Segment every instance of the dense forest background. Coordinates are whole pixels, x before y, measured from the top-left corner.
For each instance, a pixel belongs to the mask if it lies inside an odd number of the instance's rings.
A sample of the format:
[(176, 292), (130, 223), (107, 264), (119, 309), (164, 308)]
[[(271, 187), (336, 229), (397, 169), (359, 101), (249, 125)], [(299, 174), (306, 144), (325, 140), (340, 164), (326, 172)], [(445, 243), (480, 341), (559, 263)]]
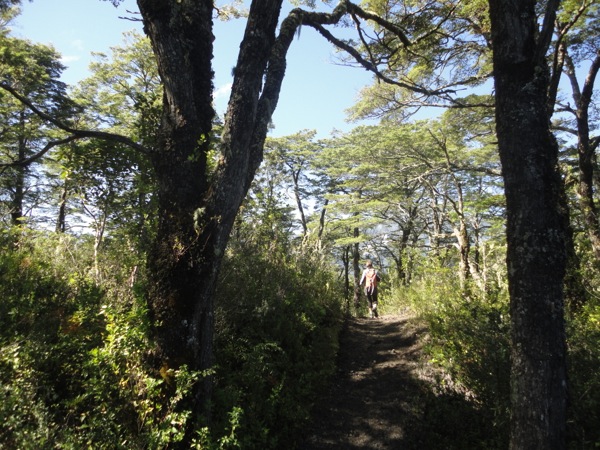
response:
[[(214, 296), (214, 365), (208, 369), (163, 364), (153, 331), (161, 320), (148, 298), (156, 268), (146, 266), (161, 226), (159, 191), (166, 181), (155, 176), (156, 159), (145, 150), (157, 145), (163, 110), (163, 84), (149, 39), (131, 32), (109, 55), (98, 55), (89, 78), (74, 86), (62, 84), (60, 56), (53, 48), (11, 36), (10, 22), (19, 10), (3, 9), (0, 25), (0, 383), (0, 448), (172, 448), (185, 441), (190, 448), (288, 448), (301, 438), (313, 404), (335, 370), (338, 337), (345, 316), (366, 314), (358, 281), (364, 260), (371, 259), (381, 271), (380, 314), (392, 314), (408, 309), (427, 325), (427, 356), (448, 375), (447, 382), (460, 387), (485, 420), (487, 438), (480, 448), (507, 448), (510, 420), (511, 332), (509, 288), (507, 280), (506, 204), (495, 120), (489, 16), (482, 2), (456, 3), (449, 11), (443, 2), (406, 2), (403, 28), (422, 37), (404, 51), (381, 27), (358, 43), (329, 40), (353, 57), (347, 64), (383, 64), (388, 70), (376, 69), (377, 81), (364, 89), (350, 117), (376, 119), (378, 123), (319, 140), (311, 129), (286, 137), (265, 139), (263, 160), (233, 221)], [(559, 8), (547, 60), (550, 77), (547, 99), (558, 144), (563, 205), (570, 213), (564, 293), (569, 393), (567, 440), (569, 448), (597, 448), (600, 444), (600, 223), (598, 219), (598, 97), (593, 88), (600, 65), (599, 2), (563, 2)], [(229, 157), (227, 119), (214, 118), (210, 135), (203, 135), (207, 180), (220, 179), (220, 161)], [(212, 401), (199, 422), (193, 399), (200, 380), (210, 380)], [(205, 212), (194, 210), (195, 235), (203, 237)], [(418, 121), (414, 115), (426, 107), (440, 112)], [(183, 256), (187, 243), (174, 240), (171, 247)]]

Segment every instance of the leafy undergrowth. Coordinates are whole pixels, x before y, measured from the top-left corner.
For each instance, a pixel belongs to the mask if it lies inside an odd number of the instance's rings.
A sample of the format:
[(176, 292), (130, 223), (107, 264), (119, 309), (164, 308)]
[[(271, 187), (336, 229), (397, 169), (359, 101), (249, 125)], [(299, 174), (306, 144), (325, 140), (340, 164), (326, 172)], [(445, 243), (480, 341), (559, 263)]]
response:
[[(183, 405), (199, 375), (180, 368), (170, 379), (177, 393), (165, 402), (165, 378), (158, 375), (148, 363), (148, 355), (152, 345), (149, 339), (149, 322), (140, 285), (131, 289), (120, 275), (129, 275), (132, 266), (120, 265), (127, 257), (119, 252), (107, 263), (113, 277), (104, 281), (91, 277), (88, 243), (65, 237), (41, 236), (23, 237), (17, 245), (10, 235), (3, 240), (0, 255), (0, 376), (2, 400), (0, 404), (0, 448), (39, 449), (64, 448), (125, 449), (176, 449), (188, 421), (193, 419)], [(215, 356), (217, 361), (211, 429), (200, 429), (195, 439), (195, 449), (276, 449), (300, 436), (318, 391), (334, 369), (342, 313), (334, 279), (316, 256), (275, 252), (265, 256), (251, 253), (245, 256), (230, 255), (224, 266), (216, 316)]]
[[(217, 361), (211, 429), (199, 430), (195, 447), (209, 450), (302, 448), (498, 449), (507, 447), (509, 353), (507, 300), (504, 294), (463, 297), (452, 281), (440, 276), (429, 278), (436, 281), (395, 290), (382, 288), (380, 320), (364, 319), (364, 304), (339, 335), (344, 320), (337, 282), (319, 255), (270, 246), (267, 252), (248, 243), (232, 246), (223, 267), (216, 312), (215, 356)], [(112, 275), (103, 279), (93, 278), (91, 245), (83, 238), (41, 235), (37, 236), (0, 236), (0, 391), (0, 448), (44, 449), (48, 448), (167, 449), (176, 446), (191, 415), (181, 405), (198, 375), (181, 370), (175, 375), (177, 394), (169, 404), (164, 401), (164, 381), (148, 366), (149, 325), (140, 285), (131, 286), (126, 282), (137, 262), (118, 249), (101, 262), (100, 272)], [(597, 426), (600, 401), (600, 342), (598, 301), (594, 299), (567, 317), (571, 398), (568, 428), (570, 449), (597, 448), (600, 438)]]
[[(239, 447), (245, 449), (268, 449), (291, 448), (302, 435), (316, 397), (335, 368), (335, 358), (338, 348), (338, 336), (342, 321), (342, 312), (333, 277), (321, 265), (316, 255), (288, 255), (281, 253), (251, 260), (239, 259), (227, 263), (218, 297), (216, 349), (217, 367), (216, 402), (217, 417), (224, 417), (223, 412), (237, 407), (242, 412), (236, 432)], [(215, 425), (215, 432), (222, 434), (229, 424), (225, 421)]]

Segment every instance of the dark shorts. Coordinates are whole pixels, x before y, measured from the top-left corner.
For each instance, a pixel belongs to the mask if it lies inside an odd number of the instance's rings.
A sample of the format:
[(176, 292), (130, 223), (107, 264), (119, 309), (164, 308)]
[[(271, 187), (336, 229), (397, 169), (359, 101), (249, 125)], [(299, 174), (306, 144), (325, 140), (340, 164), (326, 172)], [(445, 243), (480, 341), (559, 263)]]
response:
[(377, 288), (371, 289), (367, 288), (366, 290), (365, 288), (365, 294), (369, 303), (369, 304), (376, 303), (378, 294), (377, 292)]

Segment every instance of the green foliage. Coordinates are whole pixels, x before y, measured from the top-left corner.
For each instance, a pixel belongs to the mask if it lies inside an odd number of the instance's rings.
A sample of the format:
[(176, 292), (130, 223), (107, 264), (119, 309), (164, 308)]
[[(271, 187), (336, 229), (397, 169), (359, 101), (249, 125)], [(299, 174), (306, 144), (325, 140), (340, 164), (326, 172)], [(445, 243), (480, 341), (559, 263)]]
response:
[[(0, 219), (10, 216), (13, 226), (23, 222), (26, 212), (48, 197), (48, 185), (53, 185), (52, 177), (40, 169), (40, 162), (47, 159), (42, 155), (52, 147), (52, 134), (40, 118), (4, 89), (0, 89), (0, 127), (3, 131), (0, 135), (0, 164), (11, 164), (19, 160), (20, 165), (3, 167), (0, 173)], [(3, 83), (25, 96), (34, 104), (56, 118), (63, 120), (71, 115), (76, 108), (66, 95), (66, 84), (58, 80), (65, 67), (60, 63), (60, 55), (51, 47), (32, 43), (28, 41), (10, 37), (6, 32), (0, 32), (0, 77)]]
[[(309, 417), (311, 405), (320, 389), (325, 386), (334, 369), (338, 334), (341, 323), (341, 307), (333, 278), (316, 254), (287, 253), (272, 247), (270, 253), (260, 251), (258, 244), (253, 243), (248, 246), (239, 246), (228, 255), (217, 299), (217, 333), (215, 347), (218, 366), (215, 401), (216, 417), (224, 417), (223, 412), (242, 410), (218, 426), (225, 431), (231, 419), (235, 419), (241, 438), (237, 444), (246, 449), (280, 448), (285, 443), (291, 448)], [(232, 446), (216, 448), (239, 448)]]
[[(480, 421), (473, 427), (484, 427), (485, 433), (480, 429), (465, 428), (464, 432), (479, 435), (480, 448), (506, 448), (507, 444), (510, 397), (509, 387), (510, 373), (510, 324), (508, 295), (505, 286), (499, 283), (496, 287), (488, 283), (486, 292), (481, 290), (472, 282), (468, 290), (462, 290), (452, 272), (435, 266), (421, 266), (421, 276), (408, 286), (393, 284), (386, 296), (386, 307), (394, 309), (410, 308), (425, 322), (429, 333), (425, 349), (431, 361), (443, 369), (445, 376), (438, 380), (441, 392), (448, 389), (461, 391), (472, 401), (479, 412)], [(596, 448), (600, 443), (600, 434), (598, 430), (600, 402), (600, 303), (596, 298), (567, 317), (569, 387), (571, 400), (569, 410), (568, 435), (569, 448)], [(445, 411), (443, 420), (439, 418), (440, 423), (459, 423), (450, 411)], [(431, 411), (435, 416), (443, 411)]]
[[(93, 240), (17, 229), (18, 235), (5, 232), (1, 237), (0, 268), (0, 378), (3, 401), (0, 405), (0, 447), (29, 449), (48, 448), (150, 449), (169, 448), (182, 440), (188, 421), (195, 420), (186, 405), (192, 388), (205, 374), (191, 372), (185, 367), (157, 372), (150, 366), (151, 347), (148, 317), (143, 299), (128, 285), (132, 267), (139, 263), (137, 256), (124, 252), (124, 243), (116, 238), (109, 239), (101, 262), (102, 284), (93, 275)], [(217, 363), (213, 426), (199, 430), (192, 446), (199, 449), (276, 448), (298, 435), (309, 415), (313, 399), (334, 368), (341, 311), (332, 277), (317, 256), (265, 248), (250, 240), (244, 252), (240, 244), (235, 252), (229, 251), (218, 301)]]
[(18, 243), (10, 233), (1, 235), (2, 249), (0, 256), (0, 296), (3, 300), (0, 304), (0, 346), (1, 350), (0, 371), (4, 401), (0, 409), (0, 442), (14, 444), (13, 448), (44, 448), (64, 431), (58, 417), (69, 417), (65, 406), (74, 400), (81, 378), (73, 376), (86, 361), (86, 353), (100, 343), (104, 319), (96, 313), (103, 294), (90, 281), (74, 272), (70, 274), (60, 271), (59, 264), (53, 265), (52, 258), (62, 250), (60, 245), (52, 249), (52, 243), (40, 239), (38, 245), (22, 234)]
[(229, 414), (230, 429), (229, 433), (214, 441), (208, 427), (203, 427), (197, 432), (197, 436), (192, 442), (192, 448), (200, 450), (217, 450), (238, 449), (243, 448), (237, 435), (238, 429), (240, 426), (243, 410), (239, 407), (234, 407)]
[(470, 99), (462, 99), (457, 96), (469, 89), (481, 88), (491, 75), (490, 27), (487, 2), (480, 0), (465, 2), (453, 1), (423, 1), (417, 0), (390, 2), (371, 0), (366, 3), (368, 7), (403, 31), (410, 43), (408, 47), (396, 34), (380, 30), (376, 33), (364, 32), (360, 40), (353, 42), (355, 48), (366, 60), (377, 63), (377, 70), (388, 78), (388, 82), (376, 82), (361, 91), (361, 98), (351, 110), (352, 119), (377, 117), (399, 122), (407, 119), (427, 105), (435, 106), (450, 105), (454, 102), (464, 105), (470, 103)]
[[(175, 422), (162, 407), (152, 409), (153, 419), (163, 414), (171, 421), (152, 422), (145, 404), (160, 405), (160, 394), (151, 387), (165, 382), (151, 375), (143, 361), (148, 351), (146, 312), (126, 289), (114, 287), (100, 288), (89, 275), (91, 266), (91, 241), (64, 236), (20, 231), (17, 239), (9, 233), (3, 234), (0, 256), (0, 297), (4, 299), (0, 306), (0, 377), (4, 402), (0, 407), (0, 446), (11, 448), (146, 448), (146, 441), (164, 441), (164, 424)], [(115, 276), (127, 268), (113, 271)]]
[[(485, 433), (480, 429), (467, 431), (479, 435), (481, 448), (507, 448), (509, 410), (510, 350), (510, 320), (508, 310), (508, 298), (506, 290), (499, 290), (494, 293), (479, 291), (474, 284), (467, 290), (462, 288), (451, 270), (429, 268), (429, 273), (409, 286), (395, 289), (396, 300), (411, 308), (427, 325), (429, 335), (425, 350), (429, 354), (430, 361), (442, 368), (447, 378), (442, 377), (439, 381), (440, 390), (458, 390), (471, 400), (480, 412), (481, 422), (476, 427), (485, 426)], [(455, 418), (447, 418), (452, 422)]]
[(600, 431), (598, 427), (600, 420), (600, 300), (595, 298), (570, 317), (567, 324), (569, 359), (568, 363), (570, 388), (570, 397), (569, 420), (568, 424), (569, 440), (572, 444), (572, 448), (600, 448)]
[[(57, 163), (53, 170), (61, 172), (66, 202), (70, 213), (78, 212), (87, 216), (86, 223), (91, 223), (100, 244), (105, 234), (114, 234), (117, 228), (121, 234), (128, 233), (131, 240), (143, 251), (148, 248), (152, 226), (153, 211), (156, 207), (153, 193), (155, 188), (148, 158), (126, 146), (107, 141), (92, 139), (61, 147), (57, 154)], [(162, 106), (162, 87), (149, 40), (135, 32), (124, 33), (123, 40), (125, 45), (111, 48), (111, 58), (101, 54), (95, 54), (96, 60), (90, 67), (92, 76), (82, 81), (74, 92), (77, 102), (87, 110), (79, 119), (80, 125), (90, 129), (99, 129), (126, 136), (148, 148), (154, 147), (159, 126)]]

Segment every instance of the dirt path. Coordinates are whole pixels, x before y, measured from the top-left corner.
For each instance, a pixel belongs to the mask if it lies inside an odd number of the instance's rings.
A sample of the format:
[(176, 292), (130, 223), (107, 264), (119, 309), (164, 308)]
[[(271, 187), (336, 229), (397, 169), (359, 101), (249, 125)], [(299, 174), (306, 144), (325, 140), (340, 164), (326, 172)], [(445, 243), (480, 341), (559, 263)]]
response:
[(455, 449), (477, 448), (467, 437), (461, 435), (461, 420), (468, 420), (475, 413), (460, 395), (440, 394), (433, 369), (425, 362), (421, 351), (423, 330), (410, 315), (384, 316), (378, 319), (354, 318), (350, 319), (341, 337), (337, 375), (333, 381), (329, 394), (325, 396), (315, 410), (313, 427), (307, 431), (307, 439), (299, 448), (303, 450), (342, 449)]

